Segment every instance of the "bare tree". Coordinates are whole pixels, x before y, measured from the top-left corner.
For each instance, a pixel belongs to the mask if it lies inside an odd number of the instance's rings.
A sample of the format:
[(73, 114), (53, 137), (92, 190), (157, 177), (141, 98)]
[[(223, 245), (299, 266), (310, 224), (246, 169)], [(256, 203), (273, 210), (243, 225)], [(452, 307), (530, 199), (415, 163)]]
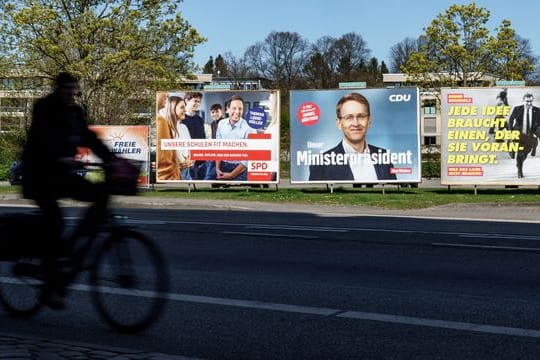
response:
[(310, 58), (305, 68), (306, 83), (308, 84), (308, 87), (325, 89), (325, 88), (337, 87), (337, 78), (336, 74), (337, 70), (337, 59), (338, 57), (334, 49), (337, 39), (329, 36), (324, 36), (318, 40), (312, 45)]
[(336, 70), (340, 81), (341, 80), (352, 80), (355, 74), (363, 70), (368, 61), (371, 51), (367, 46), (367, 44), (359, 34), (355, 33), (348, 33), (341, 36), (335, 43), (332, 49), (336, 56), (335, 61), (337, 62)]
[(359, 80), (367, 80), (368, 73), (367, 69), (368, 65), (370, 52), (371, 52), (366, 43), (360, 35), (356, 33), (348, 33), (338, 38), (327, 36), (321, 38), (312, 46), (310, 59), (305, 68), (307, 85), (316, 88), (335, 88), (340, 81)]
[(272, 31), (263, 42), (259, 42), (249, 47), (245, 53), (245, 58), (248, 64), (259, 76), (264, 77), (273, 81), (276, 87), (283, 89), (291, 89), (301, 77), (309, 56), (309, 44), (298, 33), (288, 32), (280, 32)]
[(255, 75), (248, 65), (247, 61), (245, 56), (239, 57), (234, 56), (231, 51), (224, 53), (223, 59), (227, 69), (227, 76), (234, 79), (238, 79), (251, 77)]
[(405, 65), (409, 58), (412, 53), (420, 51), (421, 46), (422, 42), (422, 37), (415, 39), (408, 37), (400, 42), (394, 45), (390, 49), (390, 71), (395, 73), (402, 72), (401, 67)]

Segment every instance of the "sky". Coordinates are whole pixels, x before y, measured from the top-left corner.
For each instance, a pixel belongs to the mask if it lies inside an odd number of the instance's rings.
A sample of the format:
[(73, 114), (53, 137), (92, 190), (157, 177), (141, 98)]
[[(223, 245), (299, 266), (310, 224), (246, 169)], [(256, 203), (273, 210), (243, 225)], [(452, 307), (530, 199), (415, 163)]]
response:
[[(453, 4), (464, 5), (473, 1), (447, 0), (280, 0), (184, 0), (179, 7), (183, 17), (208, 41), (195, 48), (194, 62), (202, 68), (211, 56), (215, 57), (230, 51), (234, 56), (241, 57), (246, 49), (257, 42), (262, 41), (273, 31), (282, 31), (297, 32), (307, 41), (314, 43), (323, 36), (339, 37), (351, 31), (360, 34), (371, 51), (371, 56), (390, 65), (390, 48), (408, 37), (416, 39), (438, 14), (442, 14)], [(540, 0), (476, 0), (475, 5), (490, 10), (490, 20), (487, 25), (493, 36), (503, 19), (508, 19), (518, 35), (530, 41), (534, 55), (540, 55), (540, 30), (538, 26), (538, 18), (540, 14)]]

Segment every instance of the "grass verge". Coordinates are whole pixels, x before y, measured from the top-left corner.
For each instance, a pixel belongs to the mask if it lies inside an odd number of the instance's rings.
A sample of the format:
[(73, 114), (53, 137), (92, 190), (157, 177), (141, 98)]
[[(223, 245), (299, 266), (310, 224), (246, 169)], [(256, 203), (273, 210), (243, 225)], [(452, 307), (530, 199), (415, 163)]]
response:
[(381, 188), (350, 188), (340, 187), (334, 188), (333, 194), (323, 188), (284, 188), (279, 190), (241, 187), (223, 189), (210, 189), (206, 188), (189, 191), (174, 189), (158, 189), (153, 191), (143, 192), (143, 196), (159, 196), (192, 199), (240, 200), (245, 201), (276, 202), (283, 203), (284, 207), (288, 203), (318, 204), (330, 206), (367, 206), (390, 209), (415, 209), (457, 203), (487, 203), (500, 204), (507, 203), (540, 204), (540, 189), (490, 189), (478, 190), (476, 194), (473, 189), (419, 188), (396, 188), (382, 190)]
[[(189, 191), (185, 186), (181, 188), (164, 188), (158, 187), (153, 190), (141, 191), (139, 196), (167, 197), (171, 198), (194, 199), (254, 201), (263, 202), (279, 202), (285, 206), (289, 203), (319, 204), (329, 206), (366, 206), (390, 209), (416, 209), (458, 203), (489, 203), (494, 204), (516, 203), (525, 205), (536, 204), (540, 205), (540, 188), (498, 188), (478, 189), (475, 195), (474, 188), (458, 188), (452, 189), (442, 188), (408, 188), (388, 187), (383, 190), (381, 187), (365, 188), (335, 187), (332, 193), (323, 187), (287, 188), (281, 188), (277, 190), (273, 187), (268, 188), (237, 186), (232, 186), (228, 188), (217, 189), (206, 187), (199, 187), (195, 190)], [(15, 193), (20, 192), (20, 186), (0, 186), (0, 193)]]

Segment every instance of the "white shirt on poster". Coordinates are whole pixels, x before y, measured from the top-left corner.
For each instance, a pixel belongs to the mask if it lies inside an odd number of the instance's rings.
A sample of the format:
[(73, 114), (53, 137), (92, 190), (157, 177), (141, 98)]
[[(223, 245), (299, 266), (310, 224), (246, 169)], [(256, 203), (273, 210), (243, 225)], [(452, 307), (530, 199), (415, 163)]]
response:
[(374, 165), (371, 159), (369, 149), (367, 142), (363, 153), (359, 153), (344, 141), (343, 142), (343, 147), (346, 154), (351, 155), (355, 155), (357, 161), (351, 161), (349, 165), (353, 174), (354, 180), (360, 182), (377, 182), (378, 180)]
[[(190, 135), (189, 130), (186, 125), (181, 122), (177, 122), (178, 135), (178, 139), (188, 140), (192, 139)], [(185, 149), (178, 149), (177, 151), (177, 155), (180, 162), (181, 163), (185, 162), (189, 157), (189, 150)]]

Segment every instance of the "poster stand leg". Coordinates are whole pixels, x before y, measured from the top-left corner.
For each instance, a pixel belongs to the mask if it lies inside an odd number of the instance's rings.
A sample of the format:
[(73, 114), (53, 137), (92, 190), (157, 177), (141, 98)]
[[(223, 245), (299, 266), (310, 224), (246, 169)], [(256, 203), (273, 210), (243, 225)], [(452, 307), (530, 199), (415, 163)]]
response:
[(477, 186), (475, 183), (474, 188), (474, 194), (476, 197), (477, 193)]
[(385, 195), (385, 184), (382, 184), (382, 194)]
[(332, 192), (333, 194), (333, 189), (334, 185), (333, 183), (327, 183), (326, 185), (327, 187), (327, 191), (329, 188), (331, 194)]
[(450, 185), (448, 185), (447, 192), (450, 193)]

